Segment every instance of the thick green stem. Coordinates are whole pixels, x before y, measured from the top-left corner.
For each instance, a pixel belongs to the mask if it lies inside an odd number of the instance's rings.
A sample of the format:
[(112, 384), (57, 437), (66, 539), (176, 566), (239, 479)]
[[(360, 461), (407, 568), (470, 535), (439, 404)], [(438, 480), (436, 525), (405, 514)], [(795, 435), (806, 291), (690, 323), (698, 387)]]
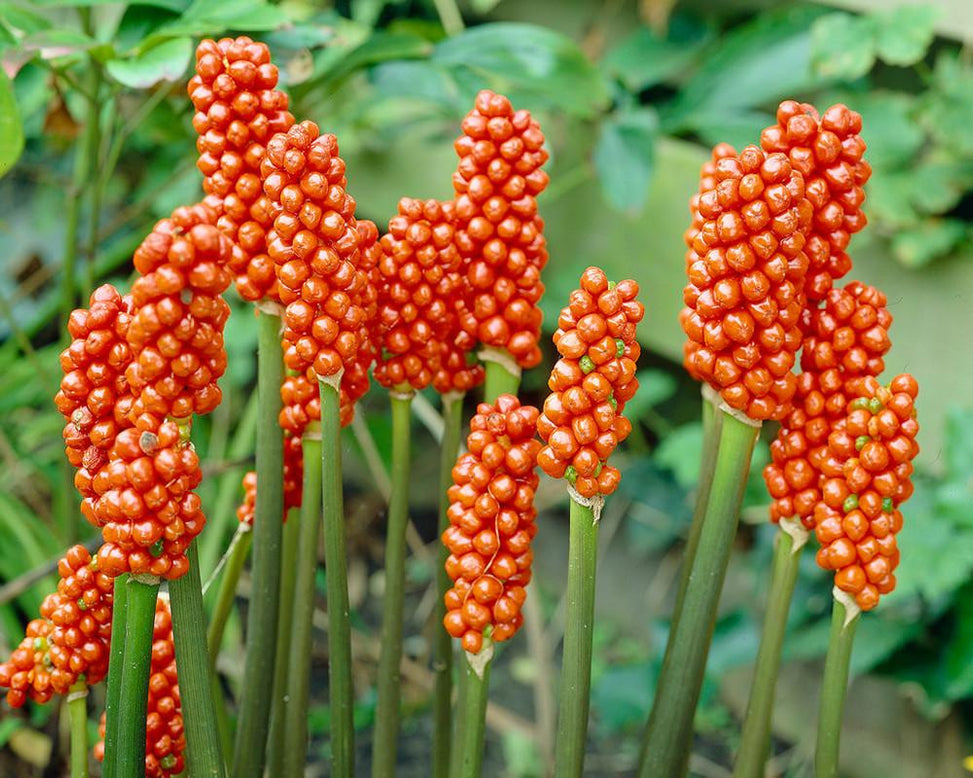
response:
[(460, 778), (481, 778), (485, 736), (485, 723), (488, 700), (489, 681), (492, 662), (493, 646), (489, 638), (485, 637), (481, 652), (476, 655), (465, 654), (466, 676), (465, 682), (466, 690), (462, 716), (464, 720), (460, 742), (461, 757)]
[(806, 535), (797, 542), (789, 532), (782, 529), (778, 534), (773, 561), (773, 568), (763, 630), (743, 728), (741, 745), (734, 768), (734, 778), (759, 778), (763, 776), (770, 743), (771, 723), (775, 691), (780, 665), (782, 648), (792, 596), (799, 569), (800, 557)]
[[(128, 588), (127, 586), (128, 574), (121, 574), (114, 579), (113, 590), (112, 623), (112, 633), (110, 645), (109, 668), (106, 685), (106, 732), (105, 743), (114, 742), (117, 738), (115, 731), (119, 718), (119, 707), (121, 694), (122, 668), (124, 662), (125, 636), (127, 617)], [(103, 778), (115, 778), (115, 752), (106, 748), (103, 769)]]
[(203, 605), (197, 548), (194, 540), (188, 549), (189, 570), (184, 576), (169, 582), (170, 601), (174, 639), (187, 747), (187, 771), (193, 776), (220, 778), (225, 775), (225, 769), (212, 690), (211, 661), (208, 655), (206, 637), (206, 616)]
[(465, 26), (460, 12), (455, 0), (434, 0), (435, 6), (444, 30), (449, 37), (463, 32)]
[[(486, 355), (485, 368), (484, 401), (488, 403), (495, 403), (500, 394), (508, 394), (517, 395), (519, 390), (521, 375), (520, 368), (513, 362), (513, 358), (506, 352), (497, 352), (493, 350), (484, 349), (481, 355)], [(498, 354), (502, 361), (490, 358), (494, 353)]]
[(693, 559), (695, 558), (710, 493), (719, 442), (723, 413), (719, 412), (711, 397), (711, 391), (705, 384), (702, 391), (702, 411), (703, 445), (699, 479), (693, 516), (686, 544), (680, 576), (680, 580), (673, 612), (672, 627), (677, 621), (681, 612)]
[(815, 778), (837, 778), (840, 750), (840, 733), (849, 675), (849, 666), (855, 632), (861, 611), (855, 610), (851, 615), (844, 604), (836, 599), (834, 604), (829, 646), (825, 664), (819, 711), (817, 739), (815, 757)]
[(408, 520), (411, 430), (411, 394), (391, 392), (392, 420), (392, 491), (389, 505), (385, 555), (385, 579), (381, 643), (377, 686), (378, 686), (372, 774), (374, 778), (391, 778), (395, 773), (400, 717), (400, 669), (402, 649), (406, 546), (406, 532)]
[(592, 509), (570, 499), (569, 565), (568, 570), (564, 642), (559, 701), (555, 772), (556, 776), (581, 776), (583, 771), (588, 722), (597, 558), (597, 526)]
[(335, 778), (351, 778), (355, 775), (354, 730), (354, 696), (352, 666), (350, 613), (347, 577), (347, 549), (342, 484), (340, 406), (338, 384), (322, 380), (319, 384), (321, 403), (321, 485), (328, 613), (329, 680), (332, 764), (331, 775)]
[(281, 555), (283, 503), (283, 437), (277, 420), (281, 406), (280, 391), (283, 369), (279, 316), (261, 310), (258, 315), (258, 414), (256, 460), (257, 481), (252, 564), (252, 594), (248, 616), (243, 690), (235, 744), (232, 774), (238, 778), (258, 778), (263, 775), (274, 674), (270, 671), (275, 661)]
[(282, 721), (281, 763), (271, 762), (271, 769), (281, 769), (282, 776), (303, 776), (308, 743), (307, 720), (313, 635), (312, 628), (315, 603), (315, 581), (317, 569), (322, 500), (321, 490), (322, 468), (316, 466), (321, 459), (322, 443), (316, 436), (318, 430), (314, 429), (304, 436), (302, 444), (305, 465), (301, 508), (299, 521), (293, 521), (298, 531), (294, 564), (296, 572), (291, 613), (288, 622), (286, 653), (286, 674), (283, 680), (283, 692), (288, 702), (282, 709)]
[(70, 760), (71, 778), (88, 778), (88, 737), (87, 702), (88, 688), (86, 682), (81, 681), (71, 686), (67, 698), (67, 704), (70, 722)]
[(217, 598), (207, 633), (208, 655), (211, 669), (215, 669), (226, 623), (232, 610), (240, 577), (253, 541), (253, 531), (247, 528), (239, 531), (234, 535), (226, 562), (221, 575)]
[[(276, 656), (269, 738), (267, 749), (267, 762), (270, 772), (279, 769), (285, 758), (285, 717), (293, 699), (288, 693), (288, 676), (291, 659), (289, 655), (292, 638), (292, 624), (294, 617), (295, 586), (298, 573), (296, 567), (301, 522), (297, 520), (296, 512), (291, 512), (283, 529), (282, 559)], [(319, 490), (315, 495), (315, 511), (320, 500)], [(311, 460), (316, 463), (320, 454), (317, 450), (318, 456)]]
[[(433, 617), (435, 638), (433, 668), (435, 682), (434, 689), (433, 734), (433, 778), (448, 778), (450, 766), (452, 715), (451, 706), (453, 659), (453, 640), (442, 624), (445, 613), (444, 595), (453, 584), (444, 567), (449, 552), (444, 544), (440, 550), (437, 573), (438, 595)], [(439, 532), (445, 531), (450, 524), (447, 514), (449, 503), (447, 492), (452, 483), (452, 469), (455, 464), (462, 434), (463, 394), (453, 393), (442, 397), (444, 432), (440, 455)]]
[(108, 735), (114, 734), (114, 742), (105, 741), (106, 752), (115, 751), (116, 778), (135, 778), (145, 774), (146, 721), (155, 614), (159, 585), (158, 578), (131, 575), (126, 582), (127, 594), (127, 613), (124, 651), (117, 723), (106, 731)]
[(692, 561), (682, 613), (671, 629), (653, 706), (643, 739), (638, 772), (640, 778), (679, 775), (691, 748), (694, 716), (703, 679), (708, 651), (720, 595), (733, 542), (753, 449), (760, 428), (726, 413), (723, 418), (719, 446), (710, 495), (695, 557)]

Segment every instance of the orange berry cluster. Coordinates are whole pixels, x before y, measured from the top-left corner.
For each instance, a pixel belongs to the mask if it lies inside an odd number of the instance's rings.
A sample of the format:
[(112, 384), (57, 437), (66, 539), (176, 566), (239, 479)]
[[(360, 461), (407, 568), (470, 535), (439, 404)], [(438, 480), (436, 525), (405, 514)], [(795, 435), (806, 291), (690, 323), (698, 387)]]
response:
[(870, 377), (858, 383), (861, 395), (850, 402), (843, 427), (831, 433), (828, 442), (830, 456), (838, 466), (822, 487), (822, 500), (815, 509), (815, 533), (822, 547), (817, 554), (817, 561), (823, 568), (836, 571), (835, 586), (853, 597), (862, 610), (874, 609), (881, 595), (891, 592), (895, 585), (894, 571), (900, 559), (895, 537), (904, 520), (898, 507), (912, 494), (912, 461), (919, 451), (915, 438), (918, 430), (914, 404), (919, 385), (910, 374), (895, 376), (887, 389)]
[(188, 83), (188, 91), (196, 112), (193, 119), (199, 154), (198, 166), (205, 176), (203, 185), (209, 203), (218, 207), (220, 214), (219, 226), (233, 243), (229, 266), (236, 277), (236, 288), (243, 299), (254, 301), (267, 297), (276, 298), (276, 279), (273, 263), (267, 255), (266, 236), (273, 224), (276, 208), (261, 188), (260, 165), (265, 155), (267, 142), (276, 132), (286, 132), (295, 122), (288, 110), (288, 96), (277, 89), (278, 70), (271, 62), (268, 47), (245, 36), (234, 39), (203, 40), (196, 50), (196, 73)]
[(91, 294), (88, 309), (79, 309), (72, 312), (67, 326), (73, 342), (59, 356), (64, 375), (54, 403), (67, 421), (63, 431), (68, 460), (77, 470), (74, 481), (83, 499), (82, 512), (89, 521), (97, 525), (94, 508), (96, 495), (91, 482), (108, 463), (110, 451), (119, 432), (131, 426), (130, 415), (133, 400), (125, 374), (131, 359), (131, 351), (125, 338), (130, 321), (130, 300), (121, 296), (112, 285), (102, 285)]
[(95, 512), (105, 541), (98, 553), (100, 568), (112, 576), (122, 573), (149, 574), (174, 579), (186, 573), (189, 565), (185, 552), (193, 538), (202, 530), (205, 520), (200, 499), (193, 491), (201, 480), (200, 462), (194, 448), (183, 436), (179, 426), (173, 421), (158, 422), (151, 414), (144, 414), (136, 420), (136, 426), (122, 431), (116, 439), (109, 463), (91, 483), (98, 496)]
[(112, 620), (113, 583), (111, 578), (101, 571), (84, 546), (78, 545), (69, 549), (58, 564), (59, 580), (56, 591), (45, 598), (41, 606), (41, 618), (30, 622), (24, 639), (7, 662), (0, 664), (0, 687), (7, 688), (7, 702), (14, 707), (21, 707), (28, 697), (40, 703), (48, 702), (53, 693), (66, 694), (75, 683), (83, 681), (89, 685), (97, 684), (107, 674)]
[(770, 513), (772, 521), (777, 522), (782, 518), (799, 518), (807, 529), (813, 528), (815, 506), (821, 499), (821, 487), (829, 460), (828, 437), (842, 422), (848, 404), (864, 379), (879, 376), (884, 369), (884, 357), (891, 345), (888, 334), (892, 319), (886, 307), (886, 296), (876, 288), (854, 281), (841, 288), (833, 288), (827, 293), (823, 308), (805, 311), (807, 333), (801, 357), (802, 372), (798, 377), (794, 408), (783, 421), (782, 426), (770, 448), (772, 460), (764, 469), (764, 478), (773, 501)]
[[(156, 603), (146, 722), (145, 778), (168, 778), (181, 774), (185, 768), (184, 755), (186, 744), (177, 675), (170, 608), (166, 597), (159, 597)], [(99, 761), (104, 761), (105, 714), (101, 718), (99, 732), (102, 739), (94, 747), (94, 756)]]
[(537, 463), (549, 475), (556, 478), (566, 477), (582, 497), (611, 494), (618, 486), (620, 475), (617, 469), (607, 464), (609, 456), (631, 431), (631, 422), (621, 415), (624, 405), (637, 391), (636, 364), (641, 349), (636, 339), (636, 326), (644, 314), (644, 307), (637, 300), (638, 284), (631, 280), (611, 284), (602, 270), (590, 266), (581, 277), (581, 288), (572, 292), (568, 306), (561, 311), (553, 341), (561, 357), (553, 368), (548, 384), (552, 392), (545, 401), (542, 415), (538, 422), (538, 431), (546, 445), (539, 451)]
[(373, 273), (377, 297), (376, 341), (381, 353), (374, 372), (377, 382), (388, 388), (407, 385), (418, 391), (426, 388), (440, 369), (447, 338), (454, 329), (456, 296), (461, 284), (460, 271), (462, 260), (454, 240), (453, 203), (403, 198), (398, 202), (398, 213), (389, 221), (389, 230), (380, 240), (382, 255)]
[(362, 342), (363, 312), (359, 303), (367, 280), (358, 267), (360, 259), (360, 237), (356, 227), (354, 199), (346, 192), (345, 164), (338, 155), (338, 142), (332, 134), (321, 135), (314, 122), (303, 122), (271, 138), (261, 169), (266, 194), (281, 206), (267, 247), (276, 267), (281, 300), (286, 306), (284, 317), (285, 362), (289, 368), (300, 373), (312, 368), (319, 377), (335, 376), (354, 360)]
[(221, 296), (229, 284), (230, 276), (226, 268), (231, 246), (215, 225), (216, 212), (204, 203), (177, 208), (168, 219), (160, 221), (135, 252), (134, 263), (140, 275), (132, 286), (133, 315), (127, 334), (133, 360), (126, 375), (136, 401), (134, 414), (150, 413), (160, 418), (189, 418), (193, 413), (205, 414), (217, 407), (223, 397), (216, 381), (225, 373), (227, 361), (222, 331), (229, 314), (229, 307)]
[(842, 104), (830, 106), (820, 118), (813, 106), (789, 100), (779, 104), (776, 123), (761, 133), (761, 145), (766, 153), (780, 152), (787, 155), (793, 169), (804, 175), (806, 195), (813, 209), (813, 216), (808, 228), (805, 250), (809, 265), (804, 284), (806, 297), (812, 304), (822, 300), (834, 283), (850, 271), (852, 264), (846, 251), (851, 235), (864, 228), (867, 222), (862, 207), (865, 197), (863, 186), (871, 176), (871, 168), (863, 158), (866, 144), (859, 134), (862, 127), (862, 117)]
[(703, 221), (693, 238), (687, 262), (689, 283), (684, 290), (685, 311), (680, 322), (694, 346), (686, 350), (691, 373), (706, 380), (728, 405), (754, 419), (782, 418), (789, 410), (797, 382), (791, 370), (802, 341), (800, 318), (804, 307), (803, 288), (808, 259), (804, 253), (805, 233), (811, 217), (811, 206), (805, 196), (803, 176), (793, 169), (785, 154), (767, 154), (755, 146), (748, 146), (738, 155), (716, 159), (713, 174), (715, 185), (699, 194), (698, 211)]
[(463, 135), (454, 143), (460, 159), (454, 179), (457, 244), (467, 264), (460, 325), (470, 338), (484, 345), (507, 350), (523, 368), (531, 368), (540, 362), (539, 336), (542, 316), (537, 304), (545, 289), (539, 275), (548, 258), (542, 220), (537, 213), (536, 197), (547, 187), (548, 176), (541, 168), (548, 158), (541, 128), (526, 110), (515, 111), (507, 98), (484, 89), (477, 95), (474, 108), (462, 122)]
[(453, 484), (448, 490), (450, 527), (441, 536), (450, 553), (444, 567), (455, 585), (446, 592), (444, 626), (451, 636), (461, 639), (462, 649), (474, 654), (480, 652), (485, 636), (502, 642), (513, 636), (523, 623), (521, 609), (526, 598), (525, 586), (530, 582), (532, 560), (531, 541), (536, 533), (534, 495), (539, 479), (534, 470), (539, 444), (535, 437), (538, 409), (521, 405), (513, 395), (501, 395), (495, 404), (481, 403), (471, 421), (467, 443), (468, 453), (461, 455), (452, 471)]

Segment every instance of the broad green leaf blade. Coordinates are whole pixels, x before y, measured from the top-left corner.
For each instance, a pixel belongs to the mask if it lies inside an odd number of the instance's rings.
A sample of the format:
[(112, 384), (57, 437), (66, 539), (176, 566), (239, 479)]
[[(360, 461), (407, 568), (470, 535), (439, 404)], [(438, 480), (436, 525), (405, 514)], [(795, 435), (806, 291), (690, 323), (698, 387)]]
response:
[(896, 232), (892, 239), (892, 250), (898, 260), (908, 267), (922, 267), (937, 258), (948, 255), (967, 235), (969, 231), (965, 222), (953, 219), (931, 219), (914, 228)]
[(24, 144), (24, 135), (19, 111), (14, 95), (13, 84), (1, 67), (0, 70), (0, 177), (6, 174), (19, 158), (23, 150)]
[(517, 23), (491, 23), (471, 28), (436, 45), (433, 61), (457, 69), (473, 71), (478, 82), (497, 89), (511, 98), (515, 105), (523, 101), (535, 106), (557, 108), (575, 116), (591, 117), (608, 103), (607, 86), (601, 74), (584, 55), (576, 43), (564, 35), (539, 26)]
[(609, 203), (617, 210), (632, 212), (638, 211), (645, 203), (653, 170), (655, 141), (658, 128), (658, 120), (654, 110), (647, 107), (610, 115), (602, 123), (593, 158), (603, 192)]
[(934, 37), (935, 22), (939, 16), (939, 9), (928, 5), (915, 5), (897, 8), (884, 14), (877, 18), (876, 43), (878, 56), (884, 61), (892, 65), (905, 66), (913, 65), (924, 57)]
[(709, 30), (697, 24), (679, 23), (681, 17), (676, 17), (673, 21), (667, 38), (661, 38), (646, 27), (640, 27), (608, 52), (602, 62), (602, 68), (611, 75), (619, 79), (630, 91), (639, 92), (651, 86), (683, 74), (696, 60), (710, 36)]
[(670, 121), (677, 125), (695, 111), (704, 111), (713, 114), (738, 110), (773, 102), (824, 85), (830, 81), (811, 69), (811, 45), (809, 28), (812, 22), (821, 15), (822, 10), (803, 6), (793, 6), (760, 14), (752, 21), (733, 29), (706, 51), (701, 68), (672, 102)]
[(815, 72), (823, 76), (851, 80), (864, 76), (874, 65), (876, 53), (876, 24), (873, 18), (842, 13), (833, 13), (816, 20), (812, 27), (812, 62)]
[(107, 72), (116, 81), (125, 86), (135, 89), (144, 89), (162, 81), (175, 81), (181, 78), (189, 66), (193, 51), (193, 41), (188, 37), (168, 40), (130, 58), (110, 60), (106, 65)]
[(843, 100), (862, 115), (862, 136), (867, 144), (867, 159), (873, 168), (894, 169), (902, 167), (919, 151), (924, 139), (922, 130), (912, 115), (915, 103), (913, 99), (901, 93), (888, 91), (869, 91), (868, 93), (843, 95)]

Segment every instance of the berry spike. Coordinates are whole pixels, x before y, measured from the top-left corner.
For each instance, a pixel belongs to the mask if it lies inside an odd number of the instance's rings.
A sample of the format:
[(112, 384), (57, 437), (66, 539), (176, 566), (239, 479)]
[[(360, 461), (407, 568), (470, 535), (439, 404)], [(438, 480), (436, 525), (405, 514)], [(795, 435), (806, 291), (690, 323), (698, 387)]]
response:
[(804, 307), (803, 287), (807, 264), (804, 232), (811, 216), (811, 207), (804, 193), (804, 180), (783, 154), (766, 154), (755, 146), (748, 146), (737, 156), (725, 156), (715, 162), (714, 185), (699, 194), (698, 211), (703, 221), (694, 235), (687, 260), (688, 284), (683, 292), (687, 311), (679, 318), (692, 345), (685, 351), (690, 373), (707, 381), (728, 406), (756, 420), (781, 419), (789, 412), (797, 383), (792, 370), (803, 339), (799, 324)]
[(899, 506), (912, 495), (912, 461), (919, 451), (915, 438), (918, 432), (914, 402), (918, 393), (918, 384), (910, 374), (895, 376), (887, 388), (870, 376), (857, 383), (857, 397), (849, 403), (843, 425), (828, 436), (829, 455), (839, 464), (838, 473), (827, 480), (822, 490), (824, 499), (815, 508), (815, 533), (822, 546), (817, 555), (818, 565), (835, 572), (835, 586), (852, 598), (862, 610), (870, 610), (878, 604), (881, 595), (890, 593), (895, 587), (894, 571), (900, 559), (895, 537), (904, 521)]
[(275, 209), (262, 190), (260, 168), (269, 139), (277, 132), (286, 132), (295, 122), (288, 110), (288, 96), (277, 88), (278, 70), (271, 62), (268, 46), (244, 36), (234, 39), (202, 40), (196, 50), (196, 73), (187, 86), (196, 112), (192, 122), (197, 133), (198, 166), (205, 176), (203, 186), (209, 204), (218, 210), (220, 227), (233, 244), (230, 268), (235, 275), (237, 291), (245, 300), (276, 299), (276, 279), (272, 263), (266, 252), (266, 234), (272, 227)]
[(861, 116), (842, 104), (831, 105), (820, 118), (813, 106), (789, 100), (781, 103), (777, 112), (777, 123), (765, 129), (761, 135), (761, 147), (768, 153), (785, 153), (793, 168), (804, 176), (806, 195), (814, 210), (805, 248), (809, 263), (804, 289), (807, 299), (813, 304), (822, 301), (834, 283), (850, 271), (852, 263), (846, 252), (851, 235), (864, 228), (866, 220), (862, 207), (865, 198), (864, 187), (871, 174), (871, 167), (862, 157), (867, 146), (859, 134), (862, 127)]
[(542, 316), (538, 304), (545, 288), (539, 277), (548, 257), (542, 219), (538, 216), (536, 198), (548, 185), (548, 175), (541, 169), (548, 157), (541, 128), (526, 110), (515, 111), (507, 98), (484, 89), (477, 95), (474, 108), (463, 121), (463, 134), (454, 144), (460, 160), (454, 177), (457, 242), (467, 264), (460, 322), (468, 337), (484, 346), (507, 350), (523, 368), (536, 366), (542, 357), (538, 346)]
[(631, 431), (631, 422), (621, 414), (625, 404), (637, 391), (636, 365), (640, 352), (635, 328), (644, 316), (644, 306), (637, 300), (638, 286), (632, 279), (611, 284), (601, 269), (590, 266), (582, 275), (580, 288), (571, 293), (569, 305), (560, 312), (554, 343), (561, 357), (553, 368), (548, 384), (551, 390), (538, 423), (538, 431), (545, 444), (538, 455), (538, 465), (551, 477), (567, 479), (583, 498), (614, 493), (620, 479), (619, 471), (608, 464), (609, 456)]
[(770, 516), (775, 523), (784, 518), (798, 518), (808, 530), (813, 528), (815, 507), (821, 499), (821, 488), (826, 477), (835, 475), (836, 462), (830, 457), (827, 443), (828, 435), (842, 424), (848, 403), (863, 380), (879, 376), (884, 369), (884, 357), (891, 345), (888, 333), (892, 318), (886, 307), (886, 296), (876, 288), (854, 281), (841, 288), (833, 288), (828, 292), (822, 308), (806, 311), (804, 328), (807, 333), (801, 359), (802, 371), (798, 378), (794, 408), (784, 420), (771, 449), (772, 462), (764, 469), (764, 478), (773, 501)]
[(443, 624), (451, 636), (461, 639), (462, 649), (473, 654), (480, 653), (485, 636), (499, 642), (511, 638), (524, 622), (521, 613), (531, 575), (532, 560), (531, 541), (536, 533), (534, 495), (538, 482), (534, 464), (540, 444), (535, 438), (538, 410), (530, 406), (522, 406), (513, 395), (501, 395), (495, 404), (481, 403), (471, 421), (466, 453), (459, 457), (452, 471), (453, 483), (448, 492), (450, 526), (441, 537), (450, 552), (444, 567), (455, 585), (445, 593), (446, 614)]

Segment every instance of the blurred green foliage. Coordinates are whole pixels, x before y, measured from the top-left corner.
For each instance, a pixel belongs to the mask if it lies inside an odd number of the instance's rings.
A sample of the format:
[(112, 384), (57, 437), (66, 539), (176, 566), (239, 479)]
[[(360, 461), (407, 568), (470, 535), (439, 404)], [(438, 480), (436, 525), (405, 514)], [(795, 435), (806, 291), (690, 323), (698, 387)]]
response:
[[(450, 144), (478, 89), (492, 87), (538, 115), (549, 139), (551, 186), (540, 202), (552, 250), (544, 307), (550, 323), (585, 265), (599, 263), (614, 277), (632, 274), (642, 283), (647, 306), (642, 391), (628, 409), (637, 423), (625, 457), (620, 499), (628, 505), (618, 535), (640, 578), (652, 581), (680, 546), (688, 524), (701, 440), (696, 391), (677, 365), (683, 336), (676, 322), (683, 281), (681, 232), (688, 222), (686, 203), (710, 144), (756, 142), (779, 100), (792, 97), (824, 107), (841, 99), (863, 115), (873, 177), (867, 189), (870, 228), (851, 244), (859, 278), (885, 287), (896, 319), (889, 370), (911, 369), (920, 379), (923, 469), (901, 538), (902, 564), (897, 593), (863, 621), (854, 660), (857, 672), (877, 672), (918, 689), (921, 712), (937, 718), (972, 697), (973, 575), (973, 370), (965, 359), (973, 278), (973, 29), (956, 24), (946, 1), (863, 14), (783, 0), (595, 2), (591, 0), (468, 0), (345, 0), (322, 7), (308, 0), (148, 0), (113, 4), (90, 0), (3, 0), (0, 4), (0, 387), (0, 581), (10, 581), (57, 555), (78, 532), (75, 500), (63, 462), (59, 419), (50, 401), (56, 389), (66, 212), (77, 207), (79, 260), (72, 279), (80, 301), (97, 281), (127, 281), (131, 252), (156, 219), (200, 194), (186, 81), (198, 37), (245, 33), (268, 42), (297, 115), (338, 134), (361, 214), (383, 224), (400, 196), (448, 197), (455, 156)], [(753, 658), (774, 531), (767, 526), (759, 468), (768, 456), (761, 445), (747, 492), (747, 519), (717, 629), (699, 723), (718, 759), (733, 747), (735, 726), (719, 692), (724, 676)], [(668, 607), (663, 596), (649, 613), (638, 604), (599, 618), (600, 657), (595, 668), (593, 736), (606, 753), (643, 721), (665, 641)], [(231, 354), (224, 406), (193, 435), (213, 475), (203, 483), (212, 522), (203, 551), (204, 577), (235, 524), (232, 512), (252, 433), (243, 422), (253, 379), (254, 326), (246, 307), (235, 301), (227, 341)], [(792, 660), (820, 658), (826, 646), (830, 583), (806, 552), (786, 651)], [(11, 643), (52, 583), (49, 577), (0, 607), (0, 646)], [(538, 774), (535, 743), (514, 732), (500, 744), (511, 775)], [(364, 409), (380, 452), (387, 452), (389, 427), (383, 400), (369, 398)], [(90, 176), (73, 182), (91, 117), (98, 119)], [(543, 368), (524, 378), (531, 400), (543, 390)], [(561, 591), (557, 575), (539, 579), (539, 594)], [(12, 718), (0, 724), (0, 743), (23, 721)], [(317, 708), (314, 727), (326, 728), (327, 708)], [(418, 587), (429, 571), (417, 568), (411, 582)]]

